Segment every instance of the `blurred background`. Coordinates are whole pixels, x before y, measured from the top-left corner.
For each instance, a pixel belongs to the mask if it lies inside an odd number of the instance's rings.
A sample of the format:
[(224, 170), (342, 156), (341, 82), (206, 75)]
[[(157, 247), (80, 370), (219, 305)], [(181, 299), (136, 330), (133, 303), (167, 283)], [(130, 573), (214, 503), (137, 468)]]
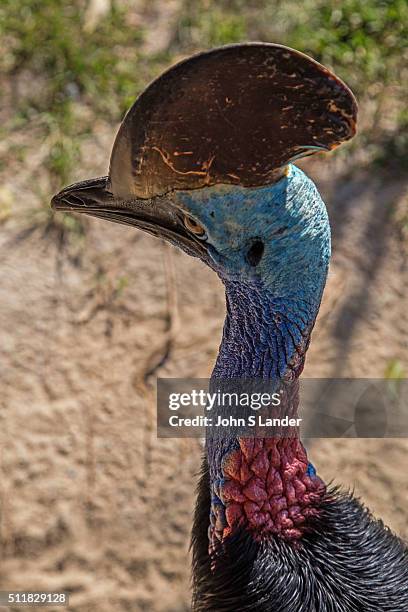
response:
[[(404, 0), (228, 0), (70, 0), (1, 0), (0, 13), (0, 589), (68, 590), (71, 594), (70, 610), (181, 612), (189, 610), (189, 563), (188, 542), (201, 449), (200, 440), (157, 440), (155, 424), (155, 380), (157, 376), (205, 377), (210, 373), (220, 339), (224, 310), (223, 290), (218, 280), (200, 263), (131, 228), (50, 212), (49, 197), (67, 183), (106, 174), (111, 146), (122, 116), (141, 90), (172, 63), (196, 51), (218, 45), (249, 40), (276, 42), (297, 48), (332, 68), (356, 93), (360, 106), (359, 136), (330, 156), (317, 156), (300, 165), (314, 178), (327, 203), (333, 229), (333, 261), (324, 300), (310, 349), (305, 376), (384, 377), (394, 381), (408, 376), (408, 203), (406, 182), (408, 117), (406, 107), (408, 6)], [(401, 536), (408, 536), (406, 503), (408, 440), (343, 440), (311, 440), (309, 452), (322, 477), (353, 489)]]

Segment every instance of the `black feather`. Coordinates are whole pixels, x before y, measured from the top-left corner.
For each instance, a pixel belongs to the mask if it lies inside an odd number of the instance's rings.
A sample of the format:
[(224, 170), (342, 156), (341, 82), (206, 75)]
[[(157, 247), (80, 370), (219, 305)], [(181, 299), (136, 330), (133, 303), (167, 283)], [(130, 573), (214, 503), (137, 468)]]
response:
[(193, 611), (201, 612), (408, 612), (408, 551), (403, 542), (378, 520), (354, 497), (335, 488), (330, 489), (321, 505), (319, 518), (310, 522), (310, 528), (299, 543), (289, 543), (275, 537), (258, 544), (251, 534), (243, 530), (226, 540), (217, 557), (215, 568), (211, 569), (211, 560), (208, 553), (209, 508), (210, 504), (208, 466), (204, 460), (197, 501), (192, 540), (193, 558)]

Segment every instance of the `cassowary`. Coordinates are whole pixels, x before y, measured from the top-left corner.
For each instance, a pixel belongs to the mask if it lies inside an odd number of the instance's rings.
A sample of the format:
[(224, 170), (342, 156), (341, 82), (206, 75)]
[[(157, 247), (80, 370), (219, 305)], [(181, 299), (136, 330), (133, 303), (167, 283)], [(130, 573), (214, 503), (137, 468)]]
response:
[[(115, 139), (108, 176), (79, 183), (63, 189), (52, 201), (54, 209), (84, 213), (140, 228), (177, 246), (189, 254), (199, 258), (217, 273), (225, 285), (227, 311), (220, 350), (211, 380), (246, 378), (291, 381), (292, 391), (286, 407), (297, 413), (297, 384), (325, 285), (330, 255), (330, 230), (326, 209), (313, 182), (291, 162), (301, 157), (333, 148), (354, 135), (357, 109), (355, 99), (347, 86), (325, 68), (299, 52), (274, 44), (253, 43), (223, 47), (189, 58), (170, 69), (148, 87), (127, 114)], [(193, 565), (193, 609), (197, 611), (310, 612), (403, 612), (408, 610), (408, 562), (406, 546), (351, 495), (326, 486), (316, 473), (298, 436), (263, 438), (230, 437), (207, 438), (192, 535)]]

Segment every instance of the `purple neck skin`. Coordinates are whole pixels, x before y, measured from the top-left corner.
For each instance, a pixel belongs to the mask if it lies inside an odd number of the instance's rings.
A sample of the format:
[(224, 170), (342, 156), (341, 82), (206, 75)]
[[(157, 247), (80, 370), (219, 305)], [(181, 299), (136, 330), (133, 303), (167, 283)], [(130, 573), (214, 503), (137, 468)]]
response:
[[(310, 519), (318, 514), (318, 504), (325, 492), (325, 486), (317, 476), (295, 431), (290, 437), (258, 438), (242, 438), (236, 437), (207, 439), (207, 453), (210, 472), (211, 502), (209, 539), (211, 552), (239, 527), (249, 530), (258, 541), (273, 535), (288, 540), (299, 540), (306, 529)], [(302, 371), (311, 333), (320, 303), (311, 303), (301, 298), (274, 299), (263, 289), (228, 283), (227, 288), (227, 313), (219, 355), (212, 376), (212, 386), (216, 389), (221, 379), (242, 378), (259, 378), (290, 383), (280, 413), (297, 417), (298, 399), (298, 378)]]

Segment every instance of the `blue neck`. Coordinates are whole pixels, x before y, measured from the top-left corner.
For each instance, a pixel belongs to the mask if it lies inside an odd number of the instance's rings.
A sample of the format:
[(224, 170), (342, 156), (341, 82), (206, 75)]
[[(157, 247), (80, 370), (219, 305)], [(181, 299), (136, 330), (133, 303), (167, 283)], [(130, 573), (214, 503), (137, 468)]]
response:
[[(247, 285), (238, 281), (225, 281), (227, 310), (220, 349), (211, 379), (217, 387), (216, 379), (234, 379), (263, 378), (271, 381), (288, 380), (296, 380), (302, 371), (312, 329), (317, 315), (324, 283), (322, 279), (321, 289), (313, 300), (302, 297), (273, 297), (270, 292), (261, 285)], [(238, 443), (234, 438), (216, 439), (209, 439), (207, 441), (207, 453), (212, 480), (222, 478), (221, 465), (225, 454)], [(296, 405), (281, 406), (283, 413), (295, 415), (297, 411), (297, 394), (294, 394)]]
[(314, 300), (295, 296), (282, 298), (272, 296), (269, 290), (259, 285), (246, 285), (240, 282), (225, 281), (227, 312), (221, 345), (212, 378), (242, 378), (246, 377), (280, 379), (289, 374), (296, 377), (300, 374), (311, 330), (317, 314), (323, 286)]
[[(212, 377), (212, 385), (221, 384), (216, 379), (247, 378), (265, 378), (273, 381), (281, 379), (292, 381), (285, 405), (281, 405), (282, 415), (296, 416), (298, 405), (298, 378), (302, 370), (312, 328), (317, 314), (324, 282), (316, 296), (316, 300), (308, 300), (305, 295), (281, 298), (272, 296), (263, 286), (248, 286), (240, 282), (226, 282), (227, 312), (221, 346)], [(304, 466), (298, 475), (302, 482), (300, 489), (323, 492), (324, 486), (316, 476), (312, 465), (307, 466), (307, 456), (299, 440), (295, 438), (256, 439), (256, 446), (263, 450), (259, 455), (263, 457), (270, 469), (270, 457), (266, 448), (275, 443), (274, 454), (280, 456), (273, 481), (269, 481), (264, 473), (252, 467), (258, 456), (244, 453), (243, 447), (255, 448), (254, 441), (246, 442), (231, 435), (231, 437), (207, 438), (206, 449), (209, 469), (211, 502), (210, 513), (209, 546), (210, 553), (236, 526), (235, 519), (237, 515), (260, 537), (266, 518), (270, 521), (269, 533), (280, 534), (284, 537), (301, 537), (301, 529), (285, 530), (286, 510), (276, 514), (268, 514), (263, 505), (265, 499), (281, 504), (284, 509), (288, 507), (285, 485), (283, 489), (278, 487), (290, 472)], [(247, 465), (248, 477), (243, 476), (242, 466)], [(248, 508), (257, 508), (253, 516)], [(303, 502), (302, 509), (308, 505)], [(259, 526), (257, 517), (261, 517)]]

